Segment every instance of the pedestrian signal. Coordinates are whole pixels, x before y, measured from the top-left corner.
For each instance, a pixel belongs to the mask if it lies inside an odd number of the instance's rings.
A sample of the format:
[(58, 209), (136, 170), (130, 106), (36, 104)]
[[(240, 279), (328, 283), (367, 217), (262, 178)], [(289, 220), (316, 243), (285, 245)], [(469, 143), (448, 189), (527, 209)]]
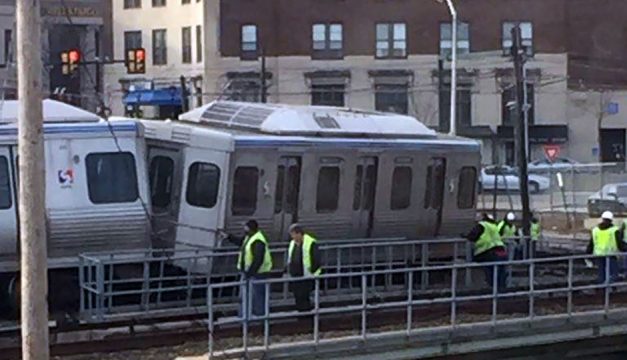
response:
[(126, 57), (126, 65), (128, 74), (145, 74), (145, 60), (146, 56), (144, 48), (137, 48), (135, 49), (131, 49), (127, 50)]

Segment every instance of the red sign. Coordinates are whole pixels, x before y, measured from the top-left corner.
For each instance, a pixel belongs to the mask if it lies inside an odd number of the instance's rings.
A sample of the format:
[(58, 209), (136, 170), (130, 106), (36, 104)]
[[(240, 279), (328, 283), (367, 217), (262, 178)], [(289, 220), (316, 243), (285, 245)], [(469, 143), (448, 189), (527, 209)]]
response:
[(560, 149), (559, 145), (545, 145), (544, 147), (544, 151), (547, 158), (552, 162), (556, 160), (560, 153)]

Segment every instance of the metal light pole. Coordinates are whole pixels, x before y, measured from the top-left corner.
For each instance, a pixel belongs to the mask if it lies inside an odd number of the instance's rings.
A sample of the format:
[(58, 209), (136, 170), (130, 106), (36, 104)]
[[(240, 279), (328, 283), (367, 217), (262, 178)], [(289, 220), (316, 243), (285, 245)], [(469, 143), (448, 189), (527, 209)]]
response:
[[(450, 126), (449, 135), (456, 135), (456, 99), (457, 77), (457, 12), (452, 0), (445, 0), (451, 16), (452, 28), (452, 42), (451, 65), (451, 82), (450, 105)], [(436, 0), (441, 4), (444, 0)]]

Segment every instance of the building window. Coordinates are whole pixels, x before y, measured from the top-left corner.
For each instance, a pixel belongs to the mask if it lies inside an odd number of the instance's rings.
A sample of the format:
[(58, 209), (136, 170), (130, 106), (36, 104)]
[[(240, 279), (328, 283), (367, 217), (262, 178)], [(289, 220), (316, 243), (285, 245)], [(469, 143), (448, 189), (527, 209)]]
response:
[(186, 199), (187, 203), (193, 206), (207, 208), (213, 208), (217, 202), (220, 178), (220, 171), (219, 167), (211, 163), (195, 162), (190, 166), (188, 174), (188, 180), (186, 192)]
[(477, 179), (477, 172), (475, 167), (463, 167), (460, 173), (458, 183), (458, 189), (457, 204), (459, 209), (469, 209), (474, 207), (476, 191)]
[(153, 207), (165, 208), (170, 204), (171, 200), (173, 179), (174, 167), (174, 162), (171, 158), (164, 156), (155, 156), (151, 161), (149, 171), (149, 175), (151, 199)]
[(87, 155), (85, 161), (86, 167), (88, 191), (91, 202), (95, 204), (135, 202), (138, 197), (138, 189), (135, 160), (133, 154), (129, 152), (116, 152), (114, 153), (94, 153)]
[(124, 9), (128, 9), (141, 8), (141, 0), (124, 0)]
[(165, 7), (166, 5), (166, 0), (152, 0), (152, 6), (155, 7)]
[(203, 52), (202, 41), (202, 26), (197, 24), (196, 29), (196, 62), (199, 62), (198, 63), (202, 62), (203, 55), (202, 50)]
[[(516, 88), (512, 85), (503, 91), (502, 96), (502, 125), (514, 126), (516, 119), (515, 111), (516, 107)], [(528, 118), (528, 124), (533, 125), (535, 121), (535, 114), (534, 87), (532, 83), (527, 83), (526, 89), (527, 91), (527, 104), (529, 105), (527, 114)]]
[(334, 59), (342, 58), (343, 40), (343, 28), (342, 24), (314, 24), (312, 27), (312, 51), (313, 49), (312, 57), (319, 59)]
[(257, 25), (243, 25), (241, 28), (241, 57), (244, 59), (256, 59), (258, 55), (258, 40)]
[[(440, 54), (442, 58), (447, 58), (451, 55), (452, 49), (452, 23), (442, 23), (440, 26)], [(468, 23), (459, 22), (457, 28), (457, 54), (466, 54), (470, 52), (470, 44), (469, 27)]]
[(5, 29), (4, 34), (4, 55), (5, 65), (12, 63), (13, 59), (12, 52), (13, 54), (12, 35), (12, 30), (10, 29)]
[(188, 64), (192, 62), (191, 33), (191, 27), (183, 27), (182, 30), (182, 63)]
[(377, 111), (388, 112), (403, 114), (408, 114), (408, 89), (407, 85), (385, 85), (381, 84), (375, 86), (375, 108)]
[(408, 166), (395, 167), (392, 177), (392, 182), (390, 208), (392, 210), (401, 210), (409, 208), (411, 201), (412, 175), (412, 169)]
[(167, 65), (167, 52), (166, 33), (166, 29), (160, 29), (158, 30), (153, 30), (152, 38), (153, 42), (153, 65)]
[(140, 31), (128, 31), (124, 32), (124, 40), (125, 58), (128, 53), (129, 50), (134, 49), (142, 48), (142, 32)]
[[(467, 128), (472, 126), (472, 93), (470, 88), (458, 85), (456, 97), (456, 124), (458, 128)], [(448, 132), (450, 128), (450, 83), (441, 89), (439, 97), (439, 117), (440, 125), (439, 130), (442, 132)]]
[(406, 47), (407, 49), (406, 36), (406, 25), (403, 23), (380, 23), (376, 25), (376, 58), (404, 58), (407, 54)]
[(331, 106), (344, 107), (344, 99), (345, 85), (311, 85), (311, 105), (327, 106)]
[(316, 211), (319, 213), (328, 213), (336, 211), (338, 207), (339, 199), (340, 168), (336, 166), (325, 166), (320, 168), (318, 175), (316, 203)]
[(231, 80), (226, 90), (226, 95), (227, 99), (232, 101), (255, 102), (260, 102), (261, 98), (261, 85), (258, 79), (238, 79), (236, 80)]
[(8, 160), (5, 156), (0, 156), (0, 209), (9, 209), (12, 205), (12, 201), (10, 187), (10, 180)]
[(244, 166), (236, 168), (233, 181), (232, 204), (232, 214), (235, 216), (242, 216), (253, 215), (256, 210), (259, 174), (259, 170), (255, 167)]
[(503, 51), (504, 55), (510, 55), (513, 42), (511, 31), (518, 24), (521, 30), (522, 46), (525, 47), (526, 51), (529, 56), (533, 56), (534, 51), (533, 46), (533, 28), (531, 22), (504, 22), (502, 28), (503, 32), (502, 37), (502, 43)]

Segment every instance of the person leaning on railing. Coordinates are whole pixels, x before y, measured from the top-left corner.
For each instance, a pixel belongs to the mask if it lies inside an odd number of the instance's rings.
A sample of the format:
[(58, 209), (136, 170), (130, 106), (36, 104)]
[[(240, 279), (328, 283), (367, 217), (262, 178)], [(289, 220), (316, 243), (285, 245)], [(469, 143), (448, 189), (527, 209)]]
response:
[[(240, 252), (237, 261), (237, 268), (240, 272), (247, 285), (249, 280), (255, 280), (266, 279), (272, 268), (273, 264), (268, 242), (264, 234), (259, 228), (257, 221), (253, 220), (249, 220), (244, 227), (245, 236), (235, 236), (228, 234), (223, 234), (227, 240), (239, 246)], [(254, 284), (248, 289), (252, 288), (252, 313), (257, 316), (263, 315), (265, 311), (265, 295), (266, 285), (261, 283), (259, 284)], [(242, 291), (242, 302), (243, 306), (242, 311), (247, 308), (246, 303), (246, 299), (243, 295), (248, 293), (248, 291)]]
[(618, 263), (616, 255), (620, 252), (627, 251), (627, 244), (623, 241), (624, 235), (625, 225), (624, 221), (620, 227), (616, 226), (613, 223), (614, 216), (612, 212), (606, 210), (601, 217), (601, 222), (592, 229), (590, 241), (587, 248), (587, 253), (599, 256), (605, 256), (597, 258), (598, 272), (598, 282), (603, 284), (606, 280), (606, 275), (607, 271), (606, 266), (609, 262), (609, 270), (610, 280), (613, 281), (618, 277)]
[[(463, 236), (474, 244), (474, 250), (473, 261), (478, 262), (500, 262), (508, 260), (506, 248), (499, 233), (498, 226), (492, 217), (485, 212), (482, 217), (468, 234)], [(497, 286), (500, 291), (506, 288), (506, 272), (504, 266), (497, 266)], [(493, 286), (493, 266), (488, 266), (484, 268), (486, 280), (489, 286)]]

